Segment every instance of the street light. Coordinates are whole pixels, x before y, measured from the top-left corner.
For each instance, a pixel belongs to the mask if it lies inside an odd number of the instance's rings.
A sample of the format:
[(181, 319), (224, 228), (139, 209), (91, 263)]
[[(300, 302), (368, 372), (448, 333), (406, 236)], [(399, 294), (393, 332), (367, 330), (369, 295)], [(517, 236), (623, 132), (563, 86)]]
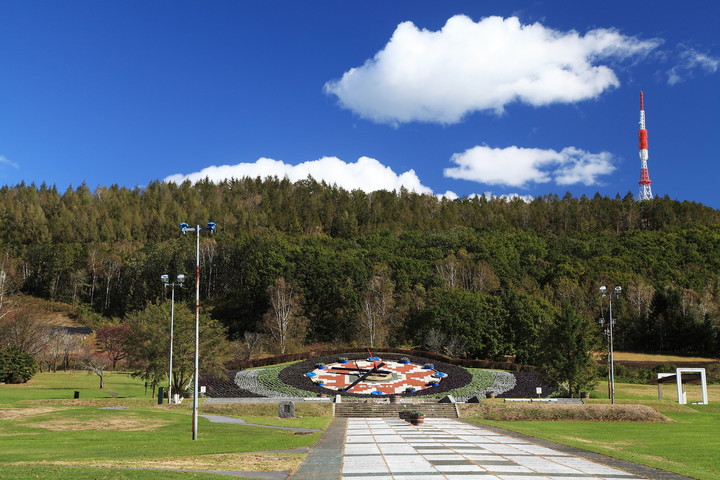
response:
[(168, 403), (171, 403), (172, 395), (172, 382), (173, 360), (174, 325), (174, 297), (175, 287), (182, 287), (186, 276), (182, 274), (177, 275), (175, 282), (169, 282), (169, 275), (163, 274), (161, 277), (161, 281), (165, 288), (170, 287), (171, 289), (171, 314), (170, 337), (169, 369), (168, 380)]
[[(613, 333), (613, 328), (615, 321), (612, 315), (612, 298), (619, 299), (622, 288), (619, 286), (614, 286), (614, 293), (607, 293), (607, 288), (604, 286), (600, 286), (599, 290), (602, 298), (609, 297), (609, 318), (608, 325), (609, 343), (610, 383), (610, 394), (611, 404), (614, 404), (615, 394), (614, 362)], [(604, 326), (604, 319), (600, 318), (600, 324)]]
[(213, 234), (217, 225), (213, 222), (208, 222), (207, 227), (202, 228), (198, 225), (191, 229), (188, 224), (184, 222), (179, 225), (183, 234), (190, 232), (196, 232), (196, 251), (195, 284), (196, 293), (195, 316), (195, 347), (194, 370), (193, 404), (192, 423), (192, 439), (197, 440), (198, 397), (199, 393), (199, 314), (200, 308), (199, 304), (200, 286), (200, 231), (207, 231)]

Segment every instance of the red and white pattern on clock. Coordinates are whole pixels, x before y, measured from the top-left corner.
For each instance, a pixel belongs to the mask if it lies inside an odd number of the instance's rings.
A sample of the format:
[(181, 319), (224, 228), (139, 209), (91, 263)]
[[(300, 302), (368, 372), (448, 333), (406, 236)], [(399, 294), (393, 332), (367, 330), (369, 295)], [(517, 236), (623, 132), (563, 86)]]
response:
[[(391, 361), (380, 361), (376, 365), (385, 364), (378, 370), (394, 372), (392, 380), (386, 381), (363, 381), (352, 387), (348, 392), (360, 394), (371, 394), (375, 391), (381, 391), (385, 394), (402, 393), (411, 387), (420, 390), (427, 388), (431, 382), (440, 380), (432, 377), (436, 370), (423, 368), (423, 366), (411, 363), (407, 364)], [(373, 362), (357, 360), (346, 363), (334, 363), (326, 365), (325, 369), (318, 369), (312, 370), (316, 375), (312, 379), (323, 381), (325, 388), (336, 390), (344, 389), (355, 381), (358, 377), (357, 373), (345, 369), (351, 368), (372, 369)]]

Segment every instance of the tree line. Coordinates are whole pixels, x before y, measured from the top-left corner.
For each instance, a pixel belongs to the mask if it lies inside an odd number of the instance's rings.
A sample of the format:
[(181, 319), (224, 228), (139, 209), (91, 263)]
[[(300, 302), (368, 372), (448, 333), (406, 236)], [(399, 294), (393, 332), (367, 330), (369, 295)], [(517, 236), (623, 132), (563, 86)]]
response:
[[(0, 189), (0, 211), (6, 227), (0, 231), (2, 295), (15, 292), (73, 305), (81, 321), (94, 326), (127, 323), (167, 298), (159, 275), (184, 273), (193, 285), (195, 254), (194, 235), (181, 236), (178, 223), (218, 223), (217, 235), (200, 238), (202, 309), (248, 352), (256, 352), (265, 337), (265, 349), (280, 354), (315, 342), (377, 346), (417, 346), (453, 356), (494, 359), (513, 354), (521, 363), (538, 363), (558, 319), (575, 315), (582, 319), (597, 348), (602, 348), (603, 334), (596, 320), (608, 314), (597, 290), (599, 285), (622, 285), (624, 294), (614, 306), (616, 347), (640, 351), (718, 356), (720, 301), (720, 217), (717, 211), (699, 204), (662, 198), (636, 203), (631, 196), (581, 198), (546, 196), (530, 201), (481, 197), (450, 200), (412, 193), (348, 191), (309, 179), (303, 181), (244, 179), (218, 183), (174, 184), (154, 182), (143, 188), (101, 187), (92, 192), (85, 184), (60, 193), (53, 187), (21, 184)], [(192, 305), (195, 293), (191, 288), (176, 290), (178, 303)]]

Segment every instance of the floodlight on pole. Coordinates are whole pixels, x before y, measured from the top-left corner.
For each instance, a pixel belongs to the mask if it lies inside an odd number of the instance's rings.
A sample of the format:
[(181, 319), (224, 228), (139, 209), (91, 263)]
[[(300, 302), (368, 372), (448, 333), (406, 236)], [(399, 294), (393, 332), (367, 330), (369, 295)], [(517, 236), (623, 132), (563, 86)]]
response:
[[(610, 381), (609, 396), (612, 404), (614, 404), (615, 396), (615, 386), (614, 363), (613, 329), (615, 322), (615, 320), (612, 315), (612, 298), (619, 299), (622, 288), (619, 286), (614, 286), (614, 293), (607, 293), (607, 288), (604, 286), (600, 286), (599, 290), (602, 298), (609, 297), (609, 313), (608, 330), (607, 328), (609, 339), (609, 359), (610, 369), (609, 373)], [(605, 322), (603, 318), (601, 318), (599, 323), (603, 326)]]
[(199, 381), (199, 318), (200, 306), (199, 302), (200, 292), (200, 231), (208, 231), (211, 235), (216, 231), (216, 223), (212, 222), (208, 222), (206, 227), (200, 227), (200, 224), (195, 227), (189, 227), (188, 223), (183, 222), (179, 225), (181, 229), (181, 233), (185, 234), (188, 232), (196, 232), (196, 254), (195, 277), (196, 302), (195, 305), (195, 344), (194, 367), (192, 429), (192, 439), (197, 440), (198, 429), (197, 425), (198, 411)]
[(168, 388), (167, 392), (168, 396), (168, 403), (171, 403), (172, 395), (172, 385), (173, 363), (174, 324), (174, 297), (175, 287), (182, 287), (186, 276), (182, 274), (177, 275), (175, 282), (169, 282), (169, 275), (163, 274), (161, 277), (161, 282), (165, 288), (171, 287), (171, 312), (170, 335), (170, 348), (169, 359), (168, 382)]

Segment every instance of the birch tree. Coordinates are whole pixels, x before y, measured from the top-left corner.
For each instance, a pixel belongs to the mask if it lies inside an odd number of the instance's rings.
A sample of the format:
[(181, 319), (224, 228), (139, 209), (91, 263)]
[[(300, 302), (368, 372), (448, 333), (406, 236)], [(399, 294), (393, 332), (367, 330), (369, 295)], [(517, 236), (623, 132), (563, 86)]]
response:
[(359, 321), (360, 330), (359, 334), (361, 340), (364, 340), (371, 349), (377, 346), (385, 344), (390, 330), (391, 317), (394, 306), (394, 300), (393, 296), (394, 288), (394, 284), (388, 276), (386, 271), (382, 271), (370, 278), (367, 289), (361, 300), (361, 309)]
[(307, 319), (301, 315), (301, 296), (294, 285), (286, 282), (284, 278), (277, 278), (267, 291), (270, 303), (270, 307), (263, 317), (263, 327), (273, 341), (274, 345), (280, 354), (285, 354), (291, 346), (303, 342), (307, 326)]

